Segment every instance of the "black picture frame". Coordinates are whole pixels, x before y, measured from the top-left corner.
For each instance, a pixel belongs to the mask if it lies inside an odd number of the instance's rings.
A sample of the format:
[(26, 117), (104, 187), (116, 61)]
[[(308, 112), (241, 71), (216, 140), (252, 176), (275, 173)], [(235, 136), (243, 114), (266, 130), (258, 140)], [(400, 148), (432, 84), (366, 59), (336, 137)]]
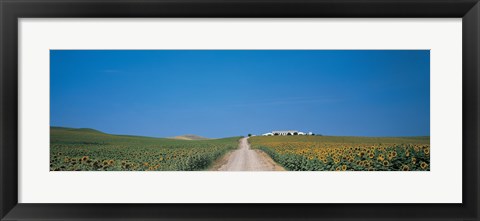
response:
[[(0, 149), (1, 153), (0, 172), (0, 220), (190, 220), (341, 220), (479, 220), (479, 138), (479, 49), (480, 7), (478, 0), (241, 0), (120, 0), (113, 1), (105, 0), (0, 0), (1, 37), (0, 42), (1, 57), (0, 62), (1, 71), (0, 78), (1, 83), (0, 98), (1, 107), (0, 120)], [(18, 18), (58, 18), (60, 17), (76, 18), (189, 17), (208, 17), (215, 18), (238, 17), (278, 18), (285, 17), (296, 17), (403, 18), (438, 18), (451, 17), (462, 18), (463, 64), (462, 88), (463, 98), (463, 204), (457, 204), (28, 204), (18, 203), (18, 66)]]

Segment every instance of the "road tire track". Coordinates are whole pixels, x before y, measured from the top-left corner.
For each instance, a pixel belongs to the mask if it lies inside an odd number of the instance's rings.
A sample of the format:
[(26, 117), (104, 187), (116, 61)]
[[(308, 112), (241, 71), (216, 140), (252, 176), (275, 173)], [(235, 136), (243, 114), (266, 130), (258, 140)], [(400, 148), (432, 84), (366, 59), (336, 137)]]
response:
[(228, 155), (228, 159), (226, 163), (222, 165), (217, 169), (220, 171), (281, 171), (286, 170), (274, 162), (268, 155), (263, 152), (259, 150), (252, 150), (248, 141), (248, 137), (240, 139), (239, 144), (239, 148)]

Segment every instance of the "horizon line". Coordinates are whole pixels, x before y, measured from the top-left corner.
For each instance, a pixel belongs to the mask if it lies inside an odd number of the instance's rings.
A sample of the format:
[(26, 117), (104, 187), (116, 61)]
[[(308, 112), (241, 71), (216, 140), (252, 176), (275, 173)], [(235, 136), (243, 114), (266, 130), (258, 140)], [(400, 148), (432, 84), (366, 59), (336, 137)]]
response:
[[(387, 136), (374, 136), (352, 135), (336, 135), (317, 133), (313, 133), (316, 135), (289, 135), (291, 136), (314, 136), (337, 137), (359, 137), (382, 138), (392, 138), (415, 137), (430, 137), (430, 135), (420, 135), (398, 136), (391, 135)], [(174, 139), (175, 136), (163, 137), (150, 136), (133, 134), (119, 134), (104, 132), (104, 131), (93, 128), (85, 127), (80, 127), (78, 128), (74, 127), (58, 126), (54, 126), (50, 125), (50, 128), (54, 128), (75, 129), (75, 130), (88, 129), (93, 130), (106, 134), (118, 136), (135, 136), (139, 137), (156, 138), (170, 139)], [(245, 137), (249, 134), (253, 135), (251, 136), (256, 136), (263, 137), (263, 135), (262, 134), (258, 134), (248, 133), (247, 134), (247, 135), (236, 135), (221, 137), (207, 137), (194, 133), (184, 133), (186, 134), (175, 135), (177, 136), (194, 135), (206, 138), (207, 139), (218, 139), (234, 137), (242, 136)], [(283, 135), (284, 136), (289, 136), (287, 135)], [(277, 135), (280, 137), (281, 135)], [(267, 137), (269, 136), (264, 136)]]

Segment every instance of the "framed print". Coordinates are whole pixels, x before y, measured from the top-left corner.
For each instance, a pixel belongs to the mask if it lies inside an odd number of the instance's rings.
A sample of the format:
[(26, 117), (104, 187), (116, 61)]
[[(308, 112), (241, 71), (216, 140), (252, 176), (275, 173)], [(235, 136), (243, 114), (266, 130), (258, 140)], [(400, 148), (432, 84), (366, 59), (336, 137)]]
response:
[(418, 0), (405, 2), (385, 0), (373, 1), (228, 1), (91, 1), (87, 0), (37, 1), (5, 1), (1, 1), (1, 104), (1, 220), (83, 220), (124, 219), (181, 220), (185, 219), (258, 220), (288, 219), (343, 220), (377, 219), (400, 220), (478, 220), (478, 46), (479, 6), (477, 1)]

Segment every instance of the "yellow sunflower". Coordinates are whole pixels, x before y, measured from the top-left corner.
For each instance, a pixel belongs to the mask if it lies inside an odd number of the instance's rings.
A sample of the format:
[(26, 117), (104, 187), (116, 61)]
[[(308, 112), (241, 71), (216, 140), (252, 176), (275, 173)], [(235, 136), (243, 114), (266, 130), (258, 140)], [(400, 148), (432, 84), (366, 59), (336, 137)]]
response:
[(389, 162), (385, 160), (384, 162), (383, 160), (383, 165), (386, 166), (390, 165), (389, 164)]
[(422, 169), (426, 169), (428, 166), (428, 164), (424, 162), (422, 162), (421, 161), (420, 166)]

